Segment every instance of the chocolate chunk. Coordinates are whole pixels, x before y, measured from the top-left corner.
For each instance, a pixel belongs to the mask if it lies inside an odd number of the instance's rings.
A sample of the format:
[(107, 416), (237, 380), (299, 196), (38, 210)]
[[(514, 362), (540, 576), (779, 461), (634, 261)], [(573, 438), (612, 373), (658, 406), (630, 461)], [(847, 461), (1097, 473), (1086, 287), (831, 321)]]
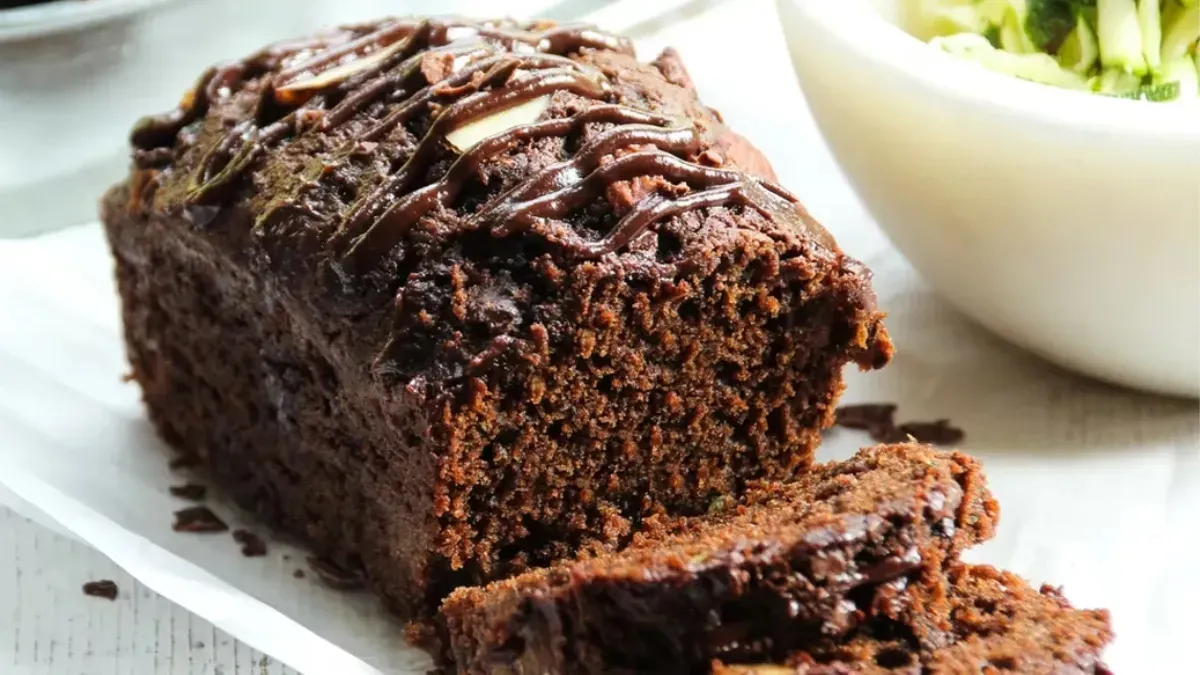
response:
[(83, 593), (89, 596), (107, 599), (111, 601), (116, 599), (118, 595), (118, 587), (116, 583), (110, 580), (99, 580), (85, 583), (82, 587)]
[(243, 529), (236, 529), (232, 534), (235, 541), (241, 544), (241, 552), (244, 557), (258, 557), (265, 556), (267, 552), (267, 548), (265, 542), (256, 534), (250, 531)]
[(228, 530), (228, 525), (205, 506), (194, 506), (174, 512), (175, 521), (172, 527), (176, 532), (189, 532), (200, 533), (223, 532)]
[(308, 557), (307, 561), (309, 566), (326, 585), (337, 590), (356, 590), (364, 587), (364, 580), (361, 574), (355, 571), (347, 570), (332, 562), (318, 557)]
[(842, 406), (836, 410), (835, 424), (843, 428), (867, 431), (872, 440), (881, 443), (901, 443), (909, 440), (936, 445), (952, 445), (961, 442), (965, 437), (965, 433), (960, 429), (950, 424), (949, 420), (941, 419), (930, 422), (908, 422), (897, 425), (894, 418), (897, 406), (893, 404), (868, 403)]
[(880, 442), (889, 442), (891, 434), (895, 428), (894, 415), (897, 408), (896, 404), (855, 404), (837, 407), (835, 424), (844, 428), (867, 431), (872, 438)]
[(191, 483), (169, 487), (169, 491), (173, 496), (192, 501), (202, 501), (206, 495), (206, 487), (203, 485)]

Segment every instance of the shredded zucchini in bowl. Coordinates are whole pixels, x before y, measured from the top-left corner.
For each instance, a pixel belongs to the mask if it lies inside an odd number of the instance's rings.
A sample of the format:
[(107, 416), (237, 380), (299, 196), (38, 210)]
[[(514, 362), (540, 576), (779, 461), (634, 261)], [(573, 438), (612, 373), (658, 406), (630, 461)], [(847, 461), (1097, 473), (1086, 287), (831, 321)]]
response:
[(935, 47), (998, 72), (1049, 85), (1119, 97), (1160, 102), (1200, 99), (1200, 0), (907, 0), (906, 17), (910, 30)]

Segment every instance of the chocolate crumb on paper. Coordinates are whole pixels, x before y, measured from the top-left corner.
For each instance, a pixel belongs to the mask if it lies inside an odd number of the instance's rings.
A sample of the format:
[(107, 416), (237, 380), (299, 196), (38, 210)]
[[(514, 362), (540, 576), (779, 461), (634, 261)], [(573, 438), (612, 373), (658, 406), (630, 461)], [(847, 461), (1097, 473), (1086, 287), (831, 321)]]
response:
[(963, 430), (950, 424), (949, 420), (941, 419), (931, 422), (910, 422), (902, 424), (898, 427), (898, 431), (904, 438), (911, 437), (919, 442), (937, 445), (953, 445), (961, 442), (965, 437)]
[(880, 436), (888, 437), (895, 429), (894, 415), (897, 408), (896, 404), (853, 404), (837, 407), (835, 414), (835, 424), (843, 428), (867, 431), (873, 439), (883, 442)]
[(206, 486), (193, 483), (187, 483), (182, 485), (170, 486), (169, 491), (173, 496), (192, 501), (201, 501), (205, 498), (207, 490)]
[(266, 555), (267, 549), (265, 542), (255, 533), (245, 529), (236, 529), (232, 534), (235, 541), (241, 545), (241, 552), (244, 557), (261, 557)]
[(223, 532), (228, 530), (228, 525), (205, 506), (194, 506), (174, 512), (175, 520), (172, 529), (177, 532), (209, 533), (216, 532)]
[(306, 559), (311, 570), (327, 585), (338, 590), (355, 590), (363, 588), (365, 584), (361, 575), (353, 571), (347, 570), (329, 561), (314, 556)]
[(836, 411), (835, 425), (843, 428), (866, 431), (874, 442), (885, 443), (899, 443), (914, 440), (918, 442), (936, 445), (953, 445), (964, 441), (965, 431), (951, 424), (947, 419), (907, 422), (897, 425), (895, 421), (895, 413), (898, 407), (894, 404), (867, 403), (841, 406)]
[(82, 587), (83, 593), (88, 596), (102, 598), (112, 601), (117, 598), (119, 590), (117, 584), (110, 580), (99, 580), (85, 583)]
[(292, 574), (293, 578), (299, 579), (303, 579), (307, 576), (304, 570), (300, 569), (295, 569)]

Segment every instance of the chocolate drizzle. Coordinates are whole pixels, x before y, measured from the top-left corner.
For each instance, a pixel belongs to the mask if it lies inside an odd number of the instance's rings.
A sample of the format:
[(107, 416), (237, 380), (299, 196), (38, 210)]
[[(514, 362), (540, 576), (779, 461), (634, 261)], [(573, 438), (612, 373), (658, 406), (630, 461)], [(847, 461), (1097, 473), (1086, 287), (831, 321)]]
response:
[[(368, 271), (389, 256), (422, 217), (437, 207), (451, 208), (469, 180), (487, 164), (518, 144), (540, 138), (580, 134), (589, 122), (615, 125), (592, 138), (569, 159), (538, 171), (470, 216), (465, 226), (503, 237), (534, 231), (578, 257), (593, 258), (617, 252), (659, 221), (697, 209), (734, 205), (758, 210), (771, 219), (808, 225), (804, 212), (790, 193), (774, 184), (738, 172), (705, 167), (696, 161), (705, 148), (699, 130), (688, 120), (678, 120), (617, 104), (604, 73), (567, 55), (588, 50), (634, 51), (628, 41), (584, 25), (481, 23), (458, 20), (393, 21), (312, 41), (275, 45), (243, 62), (209, 70), (176, 112), (139, 122), (132, 141), (142, 151), (169, 146), (183, 128), (202, 117), (212, 103), (258, 75), (258, 102), (251, 118), (233, 125), (205, 151), (189, 183), (187, 208), (219, 203), (223, 188), (232, 184), (270, 148), (295, 135), (329, 132), (360, 115), (368, 106), (383, 103), (387, 114), (349, 139), (351, 147), (372, 147), (408, 121), (432, 111), (431, 123), (403, 162), (392, 167), (383, 182), (356, 202), (329, 243), (348, 272)], [(541, 120), (512, 127), (467, 147), (441, 178), (423, 185), (432, 164), (442, 156), (448, 134), (472, 122), (560, 91), (598, 102), (567, 117)], [(644, 176), (679, 187), (643, 197), (600, 239), (590, 239), (561, 221), (603, 194), (611, 184)], [(434, 76), (424, 69), (432, 61)]]

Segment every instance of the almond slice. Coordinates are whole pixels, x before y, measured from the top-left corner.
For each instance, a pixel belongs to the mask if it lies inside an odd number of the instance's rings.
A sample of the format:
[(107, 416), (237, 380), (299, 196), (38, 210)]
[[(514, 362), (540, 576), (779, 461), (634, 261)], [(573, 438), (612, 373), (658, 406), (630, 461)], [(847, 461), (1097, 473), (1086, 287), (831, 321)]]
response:
[(461, 153), (465, 153), (481, 140), (504, 132), (515, 127), (535, 122), (549, 108), (551, 95), (543, 95), (472, 121), (455, 129), (446, 135), (446, 140)]
[(316, 92), (338, 84), (355, 74), (365, 70), (383, 61), (404, 47), (406, 41), (402, 40), (386, 47), (350, 61), (319, 72), (312, 76), (277, 86), (275, 90), (276, 99), (282, 104), (297, 104)]

